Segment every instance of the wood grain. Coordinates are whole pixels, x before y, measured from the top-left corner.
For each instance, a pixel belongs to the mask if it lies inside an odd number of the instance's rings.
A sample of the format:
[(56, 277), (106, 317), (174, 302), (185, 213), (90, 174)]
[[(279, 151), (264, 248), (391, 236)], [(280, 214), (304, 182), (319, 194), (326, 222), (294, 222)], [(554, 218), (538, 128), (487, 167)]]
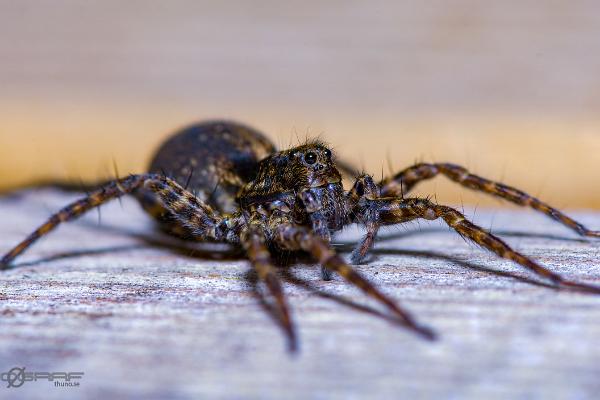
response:
[[(95, 213), (59, 229), (18, 260), (17, 267), (0, 273), (0, 371), (23, 365), (29, 371), (85, 371), (80, 388), (56, 388), (45, 382), (29, 382), (20, 388), (0, 388), (1, 398), (261, 398), (462, 398), (592, 399), (600, 389), (600, 297), (555, 290), (527, 281), (535, 277), (468, 244), (438, 223), (413, 224), (384, 232), (368, 264), (356, 268), (440, 334), (439, 342), (429, 343), (372, 313), (384, 310), (339, 279), (321, 282), (317, 265), (300, 263), (283, 270), (285, 286), (300, 334), (300, 354), (287, 354), (284, 336), (260, 303), (247, 262), (237, 259), (209, 259), (199, 251), (195, 254), (153, 233), (150, 221), (133, 201), (126, 199), (102, 207), (102, 224)], [(600, 285), (600, 243), (582, 240), (543, 217), (528, 211), (466, 208), (466, 213), (481, 225), (490, 227), (516, 248), (570, 278)], [(76, 196), (48, 190), (28, 192), (0, 199), (0, 251), (5, 251), (49, 215)], [(351, 229), (336, 239), (336, 246), (345, 256), (359, 233)], [(572, 213), (591, 227), (600, 227), (600, 213)]]

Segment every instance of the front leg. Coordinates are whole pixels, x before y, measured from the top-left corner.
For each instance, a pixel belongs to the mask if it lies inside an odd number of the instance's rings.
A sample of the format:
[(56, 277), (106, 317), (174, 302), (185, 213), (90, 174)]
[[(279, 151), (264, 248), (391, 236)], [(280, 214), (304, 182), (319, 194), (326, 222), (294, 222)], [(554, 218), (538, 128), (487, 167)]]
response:
[(399, 199), (395, 198), (383, 198), (371, 201), (371, 207), (378, 210), (379, 222), (384, 225), (398, 224), (416, 219), (434, 220), (440, 218), (460, 235), (505, 259), (509, 259), (558, 285), (596, 293), (600, 293), (600, 287), (575, 282), (567, 280), (555, 272), (551, 271), (525, 256), (517, 252), (499, 238), (489, 232), (467, 220), (465, 216), (451, 207), (435, 204), (426, 199), (416, 198)]
[[(331, 234), (328, 226), (328, 222), (323, 203), (314, 192), (314, 190), (308, 189), (298, 192), (298, 199), (302, 207), (301, 208), (300, 214), (306, 214), (311, 224), (313, 232), (327, 243), (331, 243)], [(332, 278), (332, 274), (331, 270), (321, 266), (321, 278), (326, 281), (330, 281)]]
[(356, 222), (365, 226), (367, 232), (361, 241), (351, 253), (351, 260), (353, 264), (360, 264), (365, 258), (367, 254), (374, 244), (375, 239), (380, 226), (378, 210), (374, 207), (373, 200), (379, 198), (379, 189), (370, 175), (363, 175), (357, 178), (351, 190), (347, 193), (346, 198), (348, 205), (348, 209), (352, 210), (352, 222)]
[(170, 178), (154, 174), (144, 174), (140, 175), (133, 175), (107, 183), (87, 196), (70, 204), (53, 215), (42, 225), (0, 259), (0, 269), (6, 268), (14, 259), (28, 248), (35, 242), (63, 223), (77, 218), (87, 211), (103, 204), (111, 200), (133, 192), (138, 189), (143, 187), (152, 191), (160, 201), (165, 209), (171, 213), (179, 224), (191, 232), (196, 239), (202, 239), (225, 240), (227, 232), (225, 225), (225, 219), (217, 213), (209, 206), (201, 201)]

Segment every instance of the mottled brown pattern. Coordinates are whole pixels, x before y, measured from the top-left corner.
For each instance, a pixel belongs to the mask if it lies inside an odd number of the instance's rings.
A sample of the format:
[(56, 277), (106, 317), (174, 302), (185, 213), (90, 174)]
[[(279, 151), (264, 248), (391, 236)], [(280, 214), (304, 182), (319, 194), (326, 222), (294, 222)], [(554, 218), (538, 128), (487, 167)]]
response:
[(380, 291), (339, 256), (329, 244), (333, 234), (349, 224), (358, 223), (368, 231), (351, 255), (353, 263), (360, 263), (373, 245), (380, 226), (399, 224), (418, 219), (432, 220), (441, 219), (463, 237), (504, 258), (514, 262), (559, 286), (600, 294), (599, 287), (567, 280), (514, 250), (499, 238), (469, 221), (455, 209), (434, 203), (427, 199), (404, 197), (416, 183), (441, 173), (469, 188), (480, 190), (541, 211), (585, 236), (600, 236), (546, 204), (514, 188), (473, 175), (463, 168), (452, 164), (418, 164), (376, 184), (368, 174), (358, 177), (350, 191), (344, 192), (342, 178), (331, 150), (320, 141), (308, 142), (280, 152), (261, 134), (253, 129), (233, 122), (212, 121), (188, 127), (167, 140), (154, 157), (148, 174), (134, 175), (109, 182), (58, 212), (2, 258), (1, 265), (5, 267), (37, 240), (61, 223), (74, 219), (83, 213), (112, 199), (128, 194), (134, 195), (146, 211), (156, 219), (163, 230), (187, 240), (224, 242), (244, 249), (258, 276), (274, 299), (279, 320), (288, 337), (291, 350), (296, 349), (296, 334), (286, 300), (271, 257), (271, 252), (304, 251), (321, 263), (323, 279), (331, 279), (330, 272), (334, 272), (388, 308), (397, 320), (413, 331), (429, 339), (436, 337), (431, 330), (421, 326), (390, 297)]
[(563, 213), (540, 200), (518, 189), (472, 174), (465, 168), (454, 164), (446, 163), (438, 163), (432, 164), (420, 163), (406, 169), (392, 177), (386, 178), (380, 182), (382, 196), (401, 196), (410, 192), (420, 182), (433, 178), (439, 174), (443, 175), (465, 187), (501, 198), (521, 206), (530, 207), (544, 214), (566, 226), (583, 236), (600, 237), (600, 232), (591, 230), (567, 216)]
[(491, 233), (467, 220), (463, 214), (453, 208), (435, 204), (426, 199), (414, 198), (401, 199), (393, 198), (383, 198), (379, 200), (380, 216), (383, 224), (390, 225), (409, 221), (418, 218), (433, 220), (439, 218), (443, 219), (445, 223), (463, 237), (493, 252), (499, 256), (513, 261), (541, 276), (545, 277), (555, 283), (565, 286), (575, 286), (587, 290), (598, 292), (597, 287), (577, 283), (566, 280), (559, 275), (551, 271), (532, 260), (511, 249), (509, 245)]

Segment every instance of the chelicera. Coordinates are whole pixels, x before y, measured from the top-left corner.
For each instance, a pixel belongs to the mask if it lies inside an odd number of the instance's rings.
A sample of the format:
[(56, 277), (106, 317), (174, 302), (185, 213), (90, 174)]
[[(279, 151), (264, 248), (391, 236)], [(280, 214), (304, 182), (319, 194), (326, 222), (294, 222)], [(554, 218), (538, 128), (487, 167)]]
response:
[(385, 306), (407, 327), (428, 339), (434, 339), (434, 332), (420, 324), (394, 300), (379, 290), (332, 249), (330, 243), (333, 234), (349, 224), (360, 224), (366, 229), (366, 233), (351, 255), (351, 263), (360, 263), (370, 251), (380, 226), (400, 224), (417, 219), (433, 220), (441, 219), (461, 236), (502, 257), (510, 260), (561, 287), (600, 293), (600, 287), (570, 281), (514, 250), (498, 237), (467, 220), (462, 213), (450, 207), (437, 204), (427, 199), (406, 196), (418, 183), (441, 174), (467, 188), (484, 192), (543, 213), (583, 236), (600, 237), (600, 232), (592, 231), (549, 205), (515, 188), (474, 175), (462, 167), (447, 163), (419, 163), (377, 182), (369, 175), (359, 175), (350, 190), (344, 191), (340, 170), (349, 170), (343, 163), (336, 162), (330, 149), (323, 143), (314, 141), (286, 150), (278, 151), (268, 139), (256, 130), (234, 122), (212, 121), (190, 126), (169, 138), (158, 150), (147, 173), (130, 176), (108, 182), (58, 212), (3, 257), (0, 264), (5, 267), (37, 240), (62, 223), (71, 220), (108, 201), (127, 194), (135, 196), (145, 210), (155, 218), (162, 230), (185, 240), (224, 242), (243, 249), (259, 278), (264, 283), (275, 300), (280, 320), (293, 346), (296, 342), (294, 326), (272, 257), (279, 252), (298, 251), (307, 253), (321, 264), (323, 279), (330, 279), (333, 271)]

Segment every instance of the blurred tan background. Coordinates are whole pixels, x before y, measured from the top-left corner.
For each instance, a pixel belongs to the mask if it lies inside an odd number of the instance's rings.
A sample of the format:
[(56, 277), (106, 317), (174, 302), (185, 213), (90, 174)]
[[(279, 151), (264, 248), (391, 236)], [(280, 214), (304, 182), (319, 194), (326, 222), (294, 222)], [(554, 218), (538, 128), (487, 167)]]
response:
[[(600, 207), (600, 3), (596, 1), (386, 1), (278, 2), (273, 0), (209, 2), (195, 1), (0, 1), (0, 187), (7, 188), (37, 179), (52, 178), (92, 180), (113, 174), (113, 158), (121, 173), (142, 172), (153, 150), (171, 131), (199, 119), (221, 117), (236, 119), (261, 129), (283, 148), (307, 136), (321, 136), (342, 155), (376, 176), (407, 166), (416, 160), (449, 161), (466, 165), (474, 172), (515, 185), (562, 207)], [(436, 193), (438, 201), (481, 205), (496, 204), (485, 197), (461, 190), (440, 178), (423, 186), (419, 193)]]

